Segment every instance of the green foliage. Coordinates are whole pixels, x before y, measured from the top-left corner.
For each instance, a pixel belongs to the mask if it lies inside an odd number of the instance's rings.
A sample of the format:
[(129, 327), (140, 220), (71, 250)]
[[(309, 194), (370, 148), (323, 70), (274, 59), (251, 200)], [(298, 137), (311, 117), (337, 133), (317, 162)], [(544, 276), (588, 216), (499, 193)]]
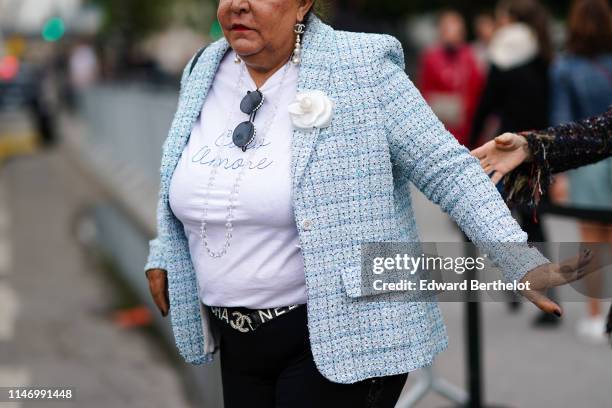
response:
[(168, 3), (166, 0), (90, 0), (90, 2), (99, 6), (104, 16), (103, 31), (120, 31), (134, 37), (141, 37), (163, 26), (164, 20), (164, 12), (167, 11)]
[(213, 0), (87, 0), (91, 3), (100, 7), (104, 16), (103, 30), (108, 33), (118, 31), (132, 38), (141, 38), (157, 30), (162, 29), (172, 22), (177, 22), (203, 32), (207, 32), (214, 19), (214, 11), (217, 1)]

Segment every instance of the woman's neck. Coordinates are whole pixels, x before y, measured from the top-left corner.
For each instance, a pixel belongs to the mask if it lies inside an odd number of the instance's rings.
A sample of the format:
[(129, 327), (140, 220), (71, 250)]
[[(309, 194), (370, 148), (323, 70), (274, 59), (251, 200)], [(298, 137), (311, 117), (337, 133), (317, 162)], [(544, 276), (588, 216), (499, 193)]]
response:
[(274, 55), (270, 56), (270, 54), (264, 55), (257, 54), (243, 58), (249, 73), (258, 88), (261, 88), (268, 78), (270, 78), (275, 72), (286, 64), (291, 56), (292, 52), (292, 47), (289, 51), (285, 50), (283, 52), (279, 52)]

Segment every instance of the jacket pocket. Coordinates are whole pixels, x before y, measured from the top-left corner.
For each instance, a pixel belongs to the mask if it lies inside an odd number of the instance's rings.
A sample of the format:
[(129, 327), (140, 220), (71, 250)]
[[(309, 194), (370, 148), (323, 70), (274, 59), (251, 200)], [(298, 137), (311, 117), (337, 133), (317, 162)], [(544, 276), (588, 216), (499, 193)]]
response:
[(356, 266), (349, 265), (341, 267), (341, 275), (346, 294), (350, 297), (354, 298), (363, 296), (362, 287), (362, 278), (361, 267), (360, 265)]

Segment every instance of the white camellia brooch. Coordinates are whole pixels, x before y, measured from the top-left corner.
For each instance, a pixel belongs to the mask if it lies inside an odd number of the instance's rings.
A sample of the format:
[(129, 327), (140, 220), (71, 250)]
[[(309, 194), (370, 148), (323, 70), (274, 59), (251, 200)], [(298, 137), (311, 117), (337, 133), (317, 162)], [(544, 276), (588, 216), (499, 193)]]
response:
[(297, 93), (295, 101), (288, 105), (289, 113), (294, 126), (301, 129), (322, 128), (329, 126), (333, 115), (335, 104), (323, 91), (317, 90), (310, 90)]

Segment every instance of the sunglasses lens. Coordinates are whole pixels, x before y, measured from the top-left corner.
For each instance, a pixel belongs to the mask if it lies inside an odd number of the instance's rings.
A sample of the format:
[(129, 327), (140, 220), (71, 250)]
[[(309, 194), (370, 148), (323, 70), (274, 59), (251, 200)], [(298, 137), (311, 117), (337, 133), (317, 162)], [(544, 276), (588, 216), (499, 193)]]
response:
[(250, 114), (261, 106), (263, 99), (263, 94), (258, 90), (253, 91), (249, 91), (245, 97), (242, 100), (240, 104), (240, 108), (243, 113)]
[(253, 137), (255, 131), (253, 123), (246, 121), (239, 124), (234, 130), (232, 138), (235, 145), (245, 150), (246, 146), (249, 144)]

